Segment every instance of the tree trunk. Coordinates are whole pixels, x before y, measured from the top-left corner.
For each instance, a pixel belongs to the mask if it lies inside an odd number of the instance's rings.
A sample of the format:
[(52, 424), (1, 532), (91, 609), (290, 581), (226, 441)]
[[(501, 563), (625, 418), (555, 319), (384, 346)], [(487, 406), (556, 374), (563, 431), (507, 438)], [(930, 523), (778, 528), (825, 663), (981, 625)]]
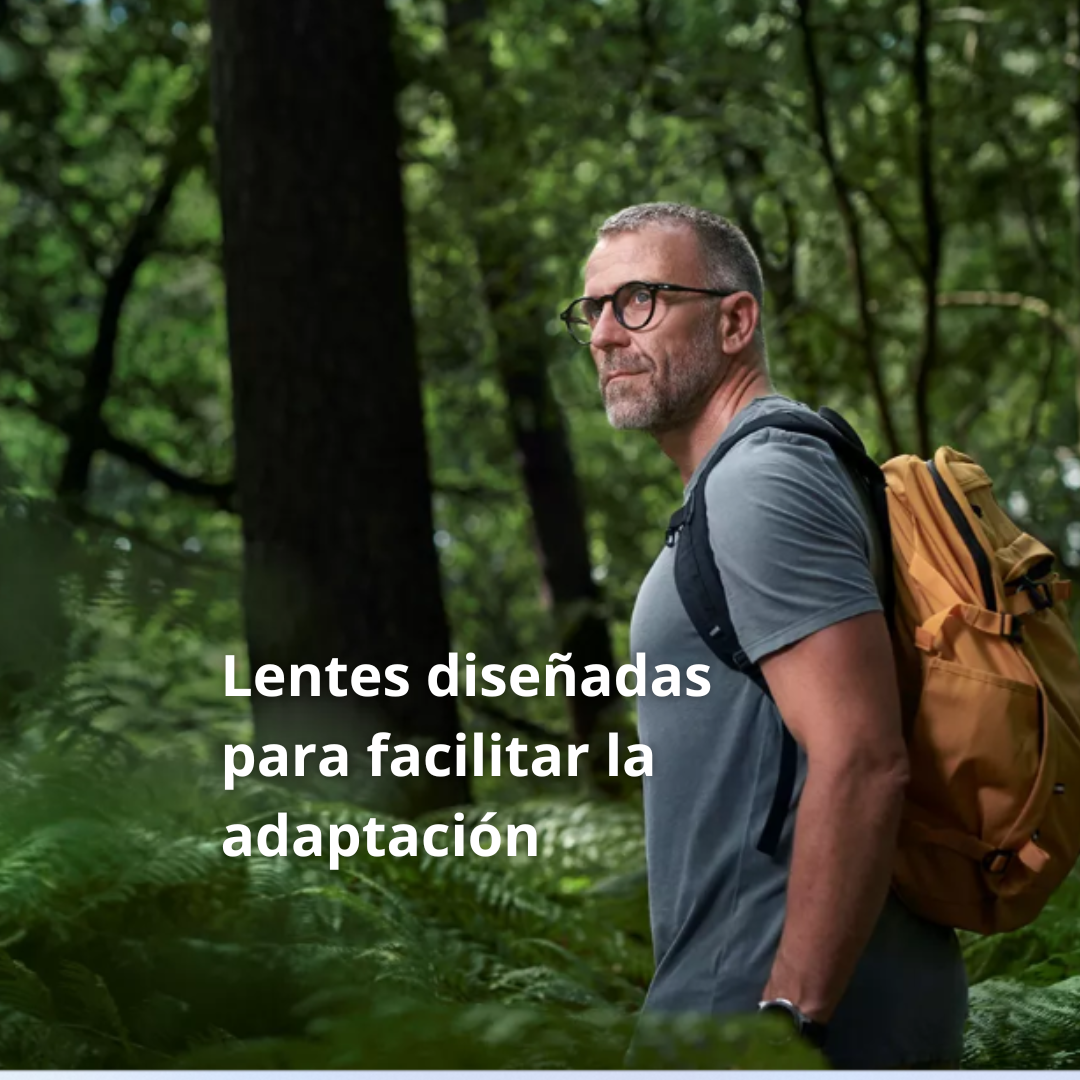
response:
[[(1075, 164), (1074, 180), (1076, 205), (1076, 228), (1074, 239), (1076, 246), (1076, 273), (1080, 277), (1080, 69), (1077, 69), (1073, 84), (1073, 94), (1071, 102), (1073, 125)], [(1077, 57), (1077, 50), (1080, 46), (1080, 0), (1076, 0), (1069, 13), (1069, 51), (1073, 57)], [(1077, 418), (1076, 446), (1080, 449), (1080, 354), (1078, 354), (1074, 380), (1074, 390)]]
[(325, 674), (319, 699), (283, 697), (252, 697), (257, 742), (343, 744), (350, 749), (351, 794), (370, 804), (406, 814), (465, 800), (465, 778), (372, 779), (366, 767), (371, 732), (388, 729), (394, 743), (453, 742), (458, 728), (454, 698), (433, 698), (427, 691), (427, 670), (447, 657), (449, 637), (433, 540), (431, 495), (408, 281), (390, 16), (381, 2), (212, 0), (213, 65), (237, 453), (237, 487), (245, 541), (244, 605), (251, 665), (330, 664), (408, 664), (409, 694), (400, 698), (328, 695)]
[(938, 363), (938, 298), (944, 228), (936, 194), (933, 155), (934, 142), (929, 60), (932, 15), (929, 0), (918, 0), (918, 20), (913, 67), (913, 77), (915, 86), (919, 184), (926, 242), (924, 281), (925, 298), (923, 351), (917, 369), (915, 384), (915, 412), (919, 455), (926, 459), (935, 452), (931, 424), (930, 395), (931, 381)]
[[(567, 431), (547, 375), (542, 314), (532, 308), (523, 320), (518, 294), (500, 280), (504, 272), (491, 265), (490, 252), (481, 249), (480, 262), (490, 280), (487, 293), (496, 335), (499, 374), (508, 399), (509, 419), (532, 515), (542, 574), (551, 599), (559, 651), (571, 656), (580, 686), (587, 666), (598, 664), (608, 668), (614, 678), (615, 666), (608, 626), (601, 609), (601, 591), (593, 579), (584, 514)], [(590, 744), (590, 762), (597, 776), (607, 776), (606, 741), (599, 741), (604, 727), (604, 713), (612, 707), (609, 699), (587, 697), (579, 693), (568, 700), (573, 742)]]
[(810, 101), (822, 157), (829, 175), (847, 238), (848, 258), (855, 284), (856, 302), (860, 322), (866, 372), (873, 398), (876, 404), (887, 454), (892, 457), (901, 453), (901, 446), (883, 373), (878, 342), (878, 330), (870, 288), (868, 261), (864, 248), (861, 223), (837, 156), (829, 120), (825, 85), (819, 61), (811, 17), (812, 0), (798, 0), (797, 21), (802, 37), (803, 55), (810, 87)]
[[(509, 421), (531, 511), (543, 578), (553, 607), (559, 651), (570, 654), (580, 682), (586, 666), (599, 664), (615, 672), (613, 651), (599, 586), (593, 579), (585, 516), (566, 426), (548, 377), (547, 312), (538, 307), (531, 279), (530, 230), (515, 207), (496, 220), (478, 215), (472, 226), (485, 297), (495, 335), (498, 373), (508, 400)], [(472, 93), (463, 93), (460, 83), (448, 87), (464, 165), (476, 185), (493, 184), (497, 190), (480, 193), (475, 205), (490, 208), (493, 200), (507, 198), (513, 179), (527, 175), (522, 126), (512, 118), (513, 103), (498, 93), (497, 78), (485, 43), (478, 39), (486, 9), (483, 0), (457, 0), (447, 6), (448, 40), (455, 69), (475, 75)], [(612, 701), (578, 695), (568, 700), (573, 740), (590, 744), (594, 774), (606, 776), (605, 743), (598, 742)]]

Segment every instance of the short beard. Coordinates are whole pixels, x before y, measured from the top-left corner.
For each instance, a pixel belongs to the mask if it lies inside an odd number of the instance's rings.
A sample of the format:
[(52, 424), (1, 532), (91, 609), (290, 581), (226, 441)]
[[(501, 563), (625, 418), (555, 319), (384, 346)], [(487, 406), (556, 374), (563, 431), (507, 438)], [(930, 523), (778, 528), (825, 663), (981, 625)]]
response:
[(617, 381), (609, 385), (604, 395), (605, 410), (610, 424), (616, 429), (645, 431), (656, 435), (682, 427), (700, 415), (719, 379), (723, 368), (715, 351), (714, 330), (710, 320), (704, 320), (683, 354), (677, 358), (669, 358), (665, 379), (660, 381), (654, 368), (645, 375), (621, 384)]

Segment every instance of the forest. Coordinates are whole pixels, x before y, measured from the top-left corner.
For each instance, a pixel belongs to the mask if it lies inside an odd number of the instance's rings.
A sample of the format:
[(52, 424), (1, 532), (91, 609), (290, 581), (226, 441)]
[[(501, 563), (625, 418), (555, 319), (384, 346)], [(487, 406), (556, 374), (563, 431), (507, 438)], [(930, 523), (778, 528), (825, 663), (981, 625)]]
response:
[[(815, 1051), (778, 1043), (765, 1020), (637, 1017), (652, 973), (639, 776), (611, 766), (607, 746), (637, 743), (632, 697), (425, 694), (424, 673), (451, 654), (511, 670), (564, 657), (574, 673), (628, 663), (630, 609), (683, 493), (678, 474), (648, 436), (608, 425), (590, 356), (560, 323), (602, 220), (624, 206), (664, 199), (712, 209), (739, 223), (763, 261), (770, 367), (778, 391), (847, 416), (877, 459), (954, 445), (985, 465), (1010, 516), (1053, 548), (1066, 575), (1080, 567), (1080, 2), (1071, 0), (235, 0), (1, 0), (0, 46), (0, 1068), (620, 1068), (634, 1027), (641, 1067), (820, 1067)], [(1034, 924), (1005, 936), (961, 935), (971, 988), (965, 1068), (1080, 1068), (1080, 877), (1075, 870)], [(403, 775), (327, 770), (222, 772), (230, 747), (334, 743), (354, 759), (379, 730), (418, 746), (487, 740), (590, 749), (578, 771)], [(538, 853), (376, 856), (226, 857), (227, 826), (292, 820), (354, 836), (374, 814), (385, 825), (480, 824), (533, 826)], [(408, 666), (408, 695), (226, 694), (226, 657), (246, 689), (262, 667)]]

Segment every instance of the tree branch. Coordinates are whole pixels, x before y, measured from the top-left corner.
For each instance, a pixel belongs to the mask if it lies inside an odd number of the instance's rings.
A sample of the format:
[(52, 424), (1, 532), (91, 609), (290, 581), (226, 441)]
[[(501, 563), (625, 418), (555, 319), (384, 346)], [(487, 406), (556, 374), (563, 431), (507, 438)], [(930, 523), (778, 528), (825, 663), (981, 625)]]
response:
[(916, 247), (900, 228), (898, 223), (891, 213), (875, 192), (865, 186), (854, 189), (868, 204), (885, 226), (894, 242), (908, 258), (920, 278), (925, 278), (927, 270), (925, 261)]
[(207, 99), (204, 81), (180, 110), (178, 118), (179, 133), (168, 156), (160, 183), (146, 207), (136, 220), (118, 262), (107, 278), (98, 323), (97, 335), (86, 373), (82, 401), (69, 427), (70, 440), (58, 485), (58, 496), (70, 503), (80, 503), (85, 496), (94, 452), (99, 448), (95, 440), (101, 428), (101, 414), (111, 386), (121, 314), (138, 271), (150, 252), (152, 244), (162, 224), (177, 185), (193, 163), (198, 131), (205, 120)]
[(1002, 123), (995, 124), (997, 140), (1008, 161), (1011, 175), (1014, 179), (1012, 189), (1016, 194), (1032, 248), (1039, 264), (1051, 273), (1067, 288), (1073, 288), (1073, 276), (1068, 269), (1058, 264), (1039, 225), (1037, 212), (1032, 202), (1030, 185), (1027, 181), (1027, 168), (1030, 163), (1023, 159)]
[(235, 485), (233, 481), (210, 481), (181, 473), (160, 461), (144, 448), (115, 436), (103, 423), (98, 430), (97, 447), (138, 468), (176, 492), (212, 501), (221, 509), (234, 511)]
[[(114, 435), (104, 421), (100, 421), (94, 433), (95, 446), (138, 468), (176, 492), (198, 498), (209, 500), (222, 509), (234, 511), (235, 483), (231, 481), (211, 481), (181, 473), (162, 462), (144, 448)], [(58, 412), (55, 401), (36, 406), (18, 397), (8, 396), (0, 399), (0, 406), (27, 412), (59, 431), (70, 436), (72, 424), (70, 420), (65, 421)]]
[[(969, 291), (939, 294), (937, 303), (942, 307), (1011, 308), (1031, 313), (1044, 320), (1072, 351), (1078, 374), (1080, 371), (1080, 326), (1070, 323), (1062, 313), (1040, 298), (1013, 292)], [(1052, 371), (1053, 353), (1044, 376), (1044, 385), (1048, 386)], [(1032, 419), (1032, 429), (1037, 424), (1037, 416)], [(1080, 375), (1076, 383), (1080, 387)]]
[(1040, 378), (1039, 389), (1030, 416), (1024, 444), (1031, 449), (1036, 445), (1039, 423), (1044, 408), (1050, 396), (1054, 373), (1056, 365), (1059, 338), (1052, 325), (1048, 323), (1049, 339), (1047, 345), (1047, 360)]
[(985, 25), (998, 20), (998, 14), (990, 12), (971, 6), (958, 6), (953, 8), (941, 11), (939, 16), (942, 22), (948, 21), (957, 22), (969, 22), (976, 25)]
[(239, 564), (230, 563), (201, 553), (197, 554), (171, 548), (144, 530), (135, 525), (123, 524), (107, 516), (90, 511), (84, 507), (78, 507), (70, 515), (79, 523), (88, 525), (100, 530), (135, 540), (139, 544), (168, 559), (179, 566), (208, 568), (236, 574), (240, 569)]
[(482, 484), (470, 484), (435, 480), (432, 485), (434, 493), (453, 498), (473, 499), (483, 501), (490, 499), (506, 499), (514, 496), (516, 492), (511, 487), (500, 487)]
[(937, 301), (939, 307), (1011, 308), (1024, 311), (1035, 315), (1051, 324), (1080, 361), (1080, 327), (1069, 322), (1063, 314), (1041, 298), (1014, 292), (984, 291), (959, 291), (938, 294)]
[(821, 149), (847, 235), (849, 260), (855, 281), (865, 365), (887, 447), (892, 455), (900, 454), (900, 445), (881, 371), (877, 345), (876, 326), (872, 315), (871, 300), (859, 218), (855, 210), (849, 189), (840, 169), (833, 145), (826, 104), (825, 88), (817, 57), (810, 20), (811, 0), (799, 0), (798, 21), (802, 34), (804, 58), (811, 87), (814, 116)]
[[(721, 129), (714, 132), (715, 158), (725, 179), (728, 195), (734, 207), (736, 219), (759, 257), (767, 291), (774, 302), (772, 325), (785, 348), (791, 353), (806, 378), (814, 373), (813, 359), (797, 337), (788, 331), (801, 310), (796, 287), (796, 264), (798, 221), (793, 203), (778, 183), (770, 181), (763, 154), (758, 148)], [(760, 187), (774, 192), (780, 202), (785, 222), (787, 246), (782, 260), (772, 258), (764, 236), (754, 221), (755, 194)]]

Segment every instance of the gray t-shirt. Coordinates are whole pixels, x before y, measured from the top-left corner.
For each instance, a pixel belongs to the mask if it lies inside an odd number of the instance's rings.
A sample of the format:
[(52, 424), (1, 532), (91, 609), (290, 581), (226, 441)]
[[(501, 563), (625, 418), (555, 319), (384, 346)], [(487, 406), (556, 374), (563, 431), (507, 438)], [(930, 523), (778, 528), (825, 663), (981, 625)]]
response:
[[(782, 930), (796, 810), (806, 773), (806, 758), (800, 747), (795, 795), (775, 856), (762, 855), (756, 847), (773, 799), (783, 724), (774, 703), (747, 678), (720, 664), (696, 632), (678, 596), (674, 579), (674, 548), (663, 548), (640, 588), (631, 623), (631, 652), (644, 652), (649, 672), (658, 664), (709, 666), (710, 693), (701, 697), (646, 695), (638, 699), (640, 739), (652, 748), (652, 772), (644, 788), (649, 893), (656, 971), (644, 1008), (661, 1012), (725, 1013), (754, 1011), (768, 979)], [(827, 626), (882, 607), (874, 572), (880, 565), (878, 541), (863, 497), (826, 444), (814, 437), (767, 429), (747, 437), (708, 475), (706, 490), (710, 538), (740, 644), (754, 662)], [(959, 1058), (967, 1003), (966, 977), (955, 932), (915, 917), (892, 894), (830, 1026), (829, 1055), (835, 1065), (877, 1068)], [(724, 438), (767, 409), (803, 407), (778, 394), (757, 399), (737, 414)], [(686, 487), (691, 492), (705, 466), (702, 462)]]

